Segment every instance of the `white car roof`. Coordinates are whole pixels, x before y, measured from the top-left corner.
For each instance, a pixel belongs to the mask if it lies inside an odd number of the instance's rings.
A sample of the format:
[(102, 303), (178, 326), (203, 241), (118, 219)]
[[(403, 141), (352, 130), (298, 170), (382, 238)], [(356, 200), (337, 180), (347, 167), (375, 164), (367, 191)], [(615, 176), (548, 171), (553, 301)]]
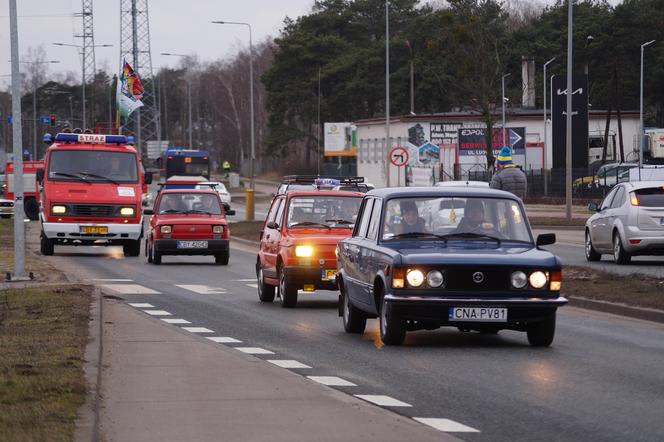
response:
[(436, 187), (476, 187), (485, 188), (489, 187), (489, 183), (482, 181), (469, 181), (471, 180), (465, 181), (458, 180), (456, 181), (442, 181), (435, 184)]

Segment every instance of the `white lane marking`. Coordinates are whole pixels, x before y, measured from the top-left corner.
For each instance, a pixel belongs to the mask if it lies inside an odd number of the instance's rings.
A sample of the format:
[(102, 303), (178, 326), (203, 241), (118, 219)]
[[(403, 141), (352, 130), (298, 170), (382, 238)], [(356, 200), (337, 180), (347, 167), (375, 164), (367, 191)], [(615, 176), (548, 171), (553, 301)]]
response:
[(193, 333), (214, 333), (214, 331), (206, 328), (204, 327), (182, 327), (183, 330)]
[(172, 314), (166, 311), (162, 310), (142, 310), (146, 313), (153, 316), (172, 316)]
[(273, 354), (275, 353), (269, 350), (257, 347), (234, 347), (235, 349), (248, 354)]
[(191, 324), (191, 322), (184, 319), (176, 319), (166, 318), (161, 320), (163, 321), (170, 324)]
[(253, 288), (256, 288), (257, 290), (258, 286), (258, 285), (254, 283), (255, 284), (248, 284), (250, 283), (246, 284), (246, 286)]
[(440, 431), (447, 432), (461, 432), (478, 433), (481, 431), (449, 419), (439, 418), (423, 418), (413, 417), (414, 420), (434, 428)]
[(358, 386), (351, 382), (341, 378), (333, 376), (307, 376), (307, 378), (324, 385), (331, 386)]
[(137, 284), (105, 284), (101, 286), (103, 289), (112, 291), (116, 293), (123, 294), (160, 294), (160, 292), (151, 289)]
[(248, 278), (246, 279), (242, 279), (234, 280), (232, 281), (239, 282), (255, 282), (256, 280), (256, 278)]
[(129, 305), (136, 308), (153, 308), (155, 307), (151, 304), (147, 303), (128, 303), (128, 305)]
[(289, 369), (306, 368), (311, 368), (311, 367), (300, 362), (295, 360), (268, 360), (267, 362), (271, 363), (280, 367)]
[(393, 407), (412, 407), (412, 405), (398, 400), (386, 395), (354, 395), (354, 396), (364, 400), (375, 404), (380, 406)]
[(102, 278), (95, 278), (97, 279), (92, 279), (92, 281), (107, 282), (131, 282), (134, 280), (128, 279), (122, 279)]
[(176, 288), (177, 287), (190, 291), (200, 294), (210, 295), (211, 294), (225, 294), (226, 290), (222, 288), (212, 287), (205, 285), (184, 285), (176, 284)]
[(217, 343), (241, 343), (242, 341), (236, 339), (231, 337), (208, 337), (206, 338), (210, 340)]

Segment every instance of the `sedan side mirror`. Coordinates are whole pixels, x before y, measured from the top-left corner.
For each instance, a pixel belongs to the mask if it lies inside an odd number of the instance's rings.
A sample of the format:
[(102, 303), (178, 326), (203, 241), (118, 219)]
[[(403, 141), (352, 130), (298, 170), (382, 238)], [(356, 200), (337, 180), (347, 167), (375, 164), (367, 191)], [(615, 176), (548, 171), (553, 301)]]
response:
[(144, 183), (147, 184), (151, 184), (153, 180), (153, 173), (151, 172), (145, 172), (144, 179)]
[(143, 212), (144, 215), (154, 215), (154, 210), (152, 209), (144, 209)]
[(232, 216), (236, 214), (235, 210), (228, 210), (224, 212), (226, 213), (225, 214), (229, 216)]
[(278, 229), (279, 227), (279, 226), (276, 222), (272, 221), (271, 221), (266, 224), (267, 229), (268, 228), (273, 229)]
[(556, 235), (553, 233), (549, 233), (545, 234), (539, 234), (536, 240), (536, 245), (537, 247), (554, 244), (556, 241)]
[(40, 168), (41, 169), (37, 169), (36, 174), (36, 178), (39, 185), (41, 185), (43, 184), (44, 174), (44, 169)]
[(591, 212), (600, 212), (598, 204), (595, 202), (590, 202), (588, 206), (588, 210)]

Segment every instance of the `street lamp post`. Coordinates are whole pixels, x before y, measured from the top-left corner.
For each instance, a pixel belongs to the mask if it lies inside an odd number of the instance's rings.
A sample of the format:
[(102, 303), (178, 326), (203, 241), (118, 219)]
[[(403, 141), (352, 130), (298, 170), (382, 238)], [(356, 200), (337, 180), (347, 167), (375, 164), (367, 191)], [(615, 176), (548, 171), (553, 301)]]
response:
[[(84, 48), (82, 45), (59, 43), (53, 43), (53, 45), (65, 47), (72, 47), (76, 48), (78, 52), (81, 57), (82, 73), (82, 129), (86, 129), (86, 73), (85, 60), (83, 59), (84, 53)], [(109, 44), (102, 44), (100, 45), (92, 45), (86, 46), (86, 48), (103, 47), (113, 47)]]
[(252, 31), (251, 24), (244, 22), (218, 21), (214, 21), (211, 23), (218, 24), (240, 25), (248, 27), (249, 33), (249, 38), (250, 58), (249, 62), (250, 74), (250, 139), (251, 147), (250, 170), (250, 186), (253, 191), (254, 187), (254, 172), (255, 150), (254, 107), (254, 88), (253, 65), (253, 52)]
[[(385, 155), (386, 181), (387, 187), (390, 187), (390, 166), (389, 155), (391, 150), (390, 129), (390, 78), (389, 55), (389, 0), (385, 0), (385, 37), (386, 41), (385, 46), (386, 55), (385, 70), (385, 76), (386, 86), (385, 90), (386, 96), (386, 149)], [(398, 173), (400, 173), (398, 169)]]
[[(33, 78), (33, 101), (32, 105), (33, 115), (33, 160), (37, 161), (38, 157), (38, 152), (37, 129), (37, 108), (36, 104), (37, 96), (37, 84), (35, 78)], [(54, 60), (50, 60), (48, 61), (22, 61), (19, 63), (26, 64), (32, 64), (36, 65), (41, 64), (53, 64), (60, 63), (60, 61)]]
[[(187, 67), (187, 72), (186, 74), (187, 78), (186, 85), (187, 83), (188, 119), (188, 138), (189, 148), (193, 149), (192, 123), (192, 111), (191, 88), (191, 80)], [(169, 53), (164, 52), (160, 55), (173, 56), (185, 58), (189, 56), (185, 54)]]
[(643, 141), (644, 137), (644, 130), (643, 107), (643, 100), (644, 78), (644, 48), (654, 43), (657, 40), (651, 40), (641, 45), (640, 72), (640, 114), (639, 125), (639, 177), (642, 163), (642, 158), (644, 154), (644, 145)]
[(505, 78), (511, 76), (511, 73), (507, 73), (502, 76), (502, 129), (501, 127), (502, 135), (502, 147), (506, 146), (505, 133), (505, 103), (506, 99), (505, 94)]
[(566, 195), (566, 218), (569, 224), (572, 218), (572, 109), (573, 86), (572, 82), (573, 56), (573, 1), (568, 1), (568, 13), (567, 70), (566, 116), (566, 177), (565, 181)]
[(553, 57), (543, 65), (543, 134), (544, 142), (543, 146), (544, 160), (543, 169), (544, 167), (544, 195), (548, 197), (548, 161), (547, 138), (547, 89), (546, 85), (547, 77), (547, 69), (548, 65), (554, 61), (557, 57)]

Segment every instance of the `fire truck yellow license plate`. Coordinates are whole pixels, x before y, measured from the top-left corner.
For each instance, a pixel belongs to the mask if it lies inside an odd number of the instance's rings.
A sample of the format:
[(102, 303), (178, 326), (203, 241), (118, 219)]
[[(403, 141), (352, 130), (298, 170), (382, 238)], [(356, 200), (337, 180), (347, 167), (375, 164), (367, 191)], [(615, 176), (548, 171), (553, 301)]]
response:
[(108, 232), (108, 227), (104, 226), (81, 226), (80, 228), (80, 232), (82, 233), (95, 234), (107, 234)]

